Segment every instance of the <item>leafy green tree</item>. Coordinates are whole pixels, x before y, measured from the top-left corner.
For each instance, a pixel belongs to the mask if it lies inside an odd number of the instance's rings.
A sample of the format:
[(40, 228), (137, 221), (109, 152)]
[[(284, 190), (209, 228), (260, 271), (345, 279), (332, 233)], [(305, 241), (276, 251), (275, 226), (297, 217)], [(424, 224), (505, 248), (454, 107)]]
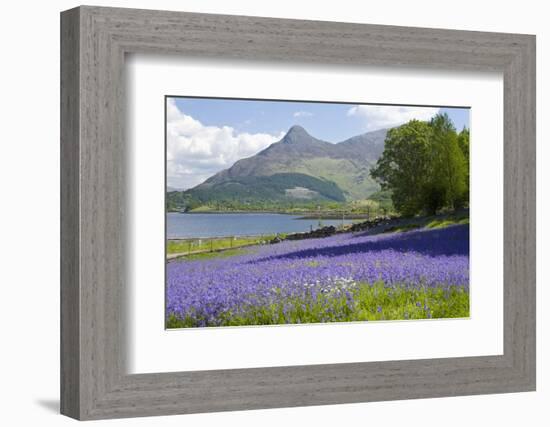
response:
[(469, 161), (470, 136), (470, 131), (468, 128), (464, 127), (462, 131), (458, 134), (457, 139), (460, 148), (463, 154), (464, 158), (468, 161)]
[(469, 167), (470, 155), (469, 157), (470, 149), (470, 130), (464, 127), (462, 131), (459, 133), (457, 138), (458, 144), (463, 154), (466, 164), (466, 170), (467, 168), (466, 177), (466, 189), (467, 187), (466, 196), (466, 201), (469, 202), (469, 186), (470, 178)]
[(460, 142), (455, 129), (447, 114), (442, 114), (434, 117), (429, 123), (413, 120), (388, 132), (386, 139), (384, 152), (371, 172), (371, 176), (379, 182), (384, 190), (390, 190), (393, 203), (397, 211), (405, 215), (412, 215), (423, 212), (433, 214), (443, 208), (456, 209), (465, 205), (468, 199), (468, 163), (460, 144), (467, 144), (465, 133)]
[(385, 142), (385, 148), (375, 167), (371, 171), (371, 176), (379, 182), (384, 190), (391, 190), (393, 205), (400, 212), (405, 215), (414, 215), (425, 207), (425, 198), (422, 190), (429, 184), (429, 174), (431, 167), (431, 149), (432, 129), (428, 123), (416, 120), (412, 120), (406, 124), (388, 131)]
[(430, 125), (433, 131), (432, 138), (432, 167), (430, 188), (440, 197), (435, 209), (431, 206), (433, 212), (442, 207), (448, 207), (452, 209), (456, 209), (463, 206), (465, 202), (467, 191), (467, 164), (462, 151), (459, 145), (456, 131), (450, 119), (447, 114), (438, 114), (431, 120)]

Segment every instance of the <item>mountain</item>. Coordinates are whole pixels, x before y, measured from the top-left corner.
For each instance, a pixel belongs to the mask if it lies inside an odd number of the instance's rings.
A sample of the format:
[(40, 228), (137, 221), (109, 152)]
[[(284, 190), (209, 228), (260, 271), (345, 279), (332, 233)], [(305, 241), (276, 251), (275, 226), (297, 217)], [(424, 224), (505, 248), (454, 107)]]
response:
[(180, 194), (172, 193), (181, 200), (197, 200), (203, 203), (227, 200), (254, 201), (305, 201), (324, 200), (341, 202), (366, 198), (380, 189), (377, 183), (370, 177), (369, 172), (383, 152), (387, 130), (380, 130), (359, 135), (336, 144), (330, 143), (313, 137), (303, 127), (294, 125), (279, 142), (274, 143), (254, 156), (237, 161), (233, 166), (214, 175), (199, 185)]

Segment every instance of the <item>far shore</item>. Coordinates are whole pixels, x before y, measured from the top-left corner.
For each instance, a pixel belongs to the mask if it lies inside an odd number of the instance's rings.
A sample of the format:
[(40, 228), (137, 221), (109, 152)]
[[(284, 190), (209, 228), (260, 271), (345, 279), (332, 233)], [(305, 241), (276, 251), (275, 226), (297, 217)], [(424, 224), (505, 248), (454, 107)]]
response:
[[(216, 211), (210, 210), (208, 211), (190, 211), (186, 212), (178, 211), (167, 211), (167, 213), (190, 214), (270, 214), (289, 215), (298, 216), (297, 220), (309, 220), (313, 219), (330, 220), (342, 220), (342, 213), (323, 213), (322, 211), (320, 215), (314, 211), (291, 212), (287, 211), (270, 211), (266, 210), (250, 211), (252, 210)], [(374, 217), (374, 215), (370, 215), (365, 213), (355, 214), (344, 213), (344, 219), (369, 219)]]
[(230, 211), (224, 210), (225, 211), (208, 210), (203, 211), (167, 211), (167, 213), (192, 214), (259, 214), (257, 213), (271, 214), (300, 215), (304, 213), (296, 213), (285, 211), (279, 211), (257, 210), (234, 210)]

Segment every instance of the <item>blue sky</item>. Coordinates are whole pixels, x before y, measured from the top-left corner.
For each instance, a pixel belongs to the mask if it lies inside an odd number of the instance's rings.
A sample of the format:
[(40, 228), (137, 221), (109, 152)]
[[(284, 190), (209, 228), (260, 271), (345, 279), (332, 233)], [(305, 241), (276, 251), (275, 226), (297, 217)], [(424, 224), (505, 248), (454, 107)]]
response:
[(370, 131), (397, 126), (413, 119), (428, 120), (438, 113), (447, 113), (458, 130), (469, 126), (469, 108), (451, 108), (404, 106), (274, 101), (239, 100), (169, 97), (167, 101), (167, 182), (169, 187), (185, 189), (194, 187), (221, 170), (229, 168), (240, 159), (252, 156), (281, 139), (291, 126), (298, 124), (305, 128), (313, 137), (333, 143)]
[[(298, 124), (304, 127), (310, 134), (319, 139), (331, 142), (339, 142), (361, 133), (383, 127), (373, 122), (369, 127), (369, 118), (358, 114), (347, 114), (357, 104), (271, 101), (214, 99), (210, 98), (174, 98), (179, 109), (207, 126), (230, 126), (237, 132), (278, 134), (289, 129), (293, 124)], [(469, 108), (441, 108), (440, 112), (447, 113), (459, 131), (465, 126), (469, 128)]]

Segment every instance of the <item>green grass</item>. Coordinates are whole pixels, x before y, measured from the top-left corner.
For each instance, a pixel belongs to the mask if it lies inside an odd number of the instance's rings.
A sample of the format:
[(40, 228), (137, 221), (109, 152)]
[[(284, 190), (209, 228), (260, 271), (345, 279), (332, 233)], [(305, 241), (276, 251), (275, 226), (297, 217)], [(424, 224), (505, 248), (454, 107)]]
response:
[(455, 218), (450, 217), (452, 218), (448, 218), (436, 220), (432, 221), (426, 225), (426, 228), (442, 228), (446, 227), (450, 225), (463, 224), (469, 224), (469, 217)]
[(235, 248), (251, 245), (261, 244), (273, 239), (276, 235), (267, 235), (263, 236), (237, 237), (202, 239), (168, 240), (167, 245), (167, 253), (170, 254), (183, 254), (181, 255), (207, 252), (212, 252)]
[[(335, 322), (421, 319), (438, 318), (460, 318), (469, 317), (469, 292), (461, 287), (414, 289), (402, 286), (385, 287), (382, 282), (370, 285), (363, 282), (347, 293), (339, 292), (326, 294), (318, 293), (316, 299), (289, 299), (268, 305), (243, 307), (234, 313), (228, 311), (221, 314), (215, 326), (233, 326)], [(172, 314), (167, 320), (167, 328), (177, 328), (196, 327), (198, 323), (195, 317), (179, 318)]]
[(447, 217), (443, 218), (435, 219), (428, 223), (422, 222), (401, 225), (388, 228), (383, 233), (400, 232), (407, 231), (411, 230), (426, 227), (424, 228), (434, 229), (443, 228), (451, 225), (464, 224), (469, 224), (469, 217)]

